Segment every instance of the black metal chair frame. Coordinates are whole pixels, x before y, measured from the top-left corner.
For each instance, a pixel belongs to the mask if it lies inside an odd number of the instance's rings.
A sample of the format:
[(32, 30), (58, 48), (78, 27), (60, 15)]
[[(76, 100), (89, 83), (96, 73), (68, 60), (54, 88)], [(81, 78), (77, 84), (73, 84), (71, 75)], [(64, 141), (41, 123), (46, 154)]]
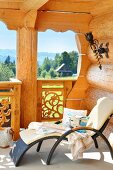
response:
[(47, 159), (46, 164), (49, 165), (50, 165), (52, 157), (57, 147), (62, 140), (67, 140), (67, 136), (72, 133), (79, 130), (86, 130), (95, 132), (95, 133), (92, 137), (92, 138), (94, 141), (95, 147), (98, 148), (98, 146), (97, 139), (95, 139), (99, 136), (104, 140), (108, 147), (112, 158), (113, 160), (113, 150), (108, 140), (103, 133), (103, 132), (107, 125), (110, 119), (113, 114), (111, 114), (109, 118), (108, 118), (100, 129), (101, 130), (97, 130), (93, 128), (89, 127), (84, 127), (82, 126), (73, 128), (70, 130), (69, 130), (62, 135), (60, 136), (50, 136), (52, 135), (45, 137), (41, 138), (35, 141), (28, 145), (25, 143), (24, 142), (21, 138), (16, 142), (15, 143), (13, 148), (11, 149), (10, 154), (11, 158), (13, 161), (15, 165), (15, 166), (19, 166), (20, 163), (24, 155), (27, 151), (28, 150), (33, 146), (38, 143), (37, 150), (37, 152), (39, 152), (42, 144), (44, 140), (56, 138), (54, 139), (57, 139), (50, 151), (48, 156)]

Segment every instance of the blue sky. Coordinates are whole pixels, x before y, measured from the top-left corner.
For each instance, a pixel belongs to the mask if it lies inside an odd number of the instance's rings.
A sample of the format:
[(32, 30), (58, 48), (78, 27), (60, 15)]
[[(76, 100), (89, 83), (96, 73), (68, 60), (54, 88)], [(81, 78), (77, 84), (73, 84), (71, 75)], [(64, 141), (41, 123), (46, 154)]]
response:
[(41, 32), (38, 33), (38, 39), (39, 37), (38, 44), (38, 49), (41, 51), (57, 52), (69, 51), (68, 52), (75, 50), (74, 51), (76, 50), (75, 37), (75, 33), (71, 31), (68, 31), (63, 33), (59, 32), (55, 32), (51, 30), (47, 30), (47, 31), (43, 33)]
[(16, 49), (16, 31), (8, 30), (6, 26), (3, 22), (0, 22), (0, 49)]
[[(51, 30), (47, 30), (46, 32), (39, 32), (38, 35), (38, 51), (41, 52), (57, 52), (62, 53), (60, 52), (66, 51), (70, 52), (71, 51), (76, 50), (75, 35), (75, 33), (71, 31), (68, 31), (63, 33), (59, 32), (55, 32)], [(0, 22), (0, 49), (16, 49), (16, 31), (8, 30), (6, 26), (3, 22)]]

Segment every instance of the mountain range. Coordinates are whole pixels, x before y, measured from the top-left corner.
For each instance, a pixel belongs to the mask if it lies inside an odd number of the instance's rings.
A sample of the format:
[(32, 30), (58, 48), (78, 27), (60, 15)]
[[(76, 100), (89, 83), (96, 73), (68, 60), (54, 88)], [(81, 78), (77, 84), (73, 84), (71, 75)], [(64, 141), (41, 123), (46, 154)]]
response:
[[(11, 62), (16, 61), (16, 50), (12, 49), (0, 49), (0, 62), (4, 62), (6, 60), (7, 56), (11, 56), (10, 57)], [(46, 57), (48, 57), (50, 59), (54, 60), (56, 53), (42, 52), (38, 52), (38, 64), (41, 65), (42, 65), (43, 62)]]

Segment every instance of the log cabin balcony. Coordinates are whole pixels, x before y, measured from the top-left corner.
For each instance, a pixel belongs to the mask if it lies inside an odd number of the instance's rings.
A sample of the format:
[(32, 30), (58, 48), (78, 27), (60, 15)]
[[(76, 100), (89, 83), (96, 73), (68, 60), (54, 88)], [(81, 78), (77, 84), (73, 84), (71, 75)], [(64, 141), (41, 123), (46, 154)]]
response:
[[(113, 0), (0, 0), (0, 20), (5, 23), (9, 30), (15, 30), (17, 34), (17, 42), (16, 53), (17, 58), (16, 67), (16, 79), (8, 82), (0, 82), (0, 98), (4, 96), (4, 99), (0, 100), (0, 105), (1, 113), (5, 113), (4, 120), (0, 120), (1, 125), (5, 122), (10, 124), (14, 131), (14, 140), (19, 139), (19, 132), (20, 128), (27, 128), (29, 123), (35, 121), (50, 121), (57, 120), (62, 118), (63, 108), (66, 107), (78, 110), (83, 110), (87, 109), (89, 114), (96, 102), (100, 97), (107, 96), (113, 99), (113, 28)], [(37, 45), (38, 39), (37, 32), (45, 32), (48, 28), (57, 32), (64, 32), (70, 30), (75, 33), (75, 40), (77, 44), (79, 55), (77, 78), (76, 80), (41, 80), (37, 79)], [(94, 37), (93, 41), (87, 41), (85, 36), (87, 32), (92, 32)], [(95, 39), (99, 41), (98, 49), (91, 47), (96, 43)], [(102, 50), (107, 48), (107, 56)], [(110, 126), (113, 127), (112, 121)]]
[[(63, 115), (63, 109), (65, 106), (67, 101), (69, 100), (70, 101), (75, 99), (68, 99), (68, 95), (72, 89), (73, 85), (75, 84), (76, 80), (46, 80), (42, 79), (44, 80), (37, 80), (37, 94), (38, 98), (37, 103), (37, 116), (36, 114), (37, 119), (36, 120), (40, 122), (45, 121), (56, 121), (62, 119)], [(11, 79), (10, 81), (0, 82), (0, 108), (1, 114), (0, 126), (1, 128), (2, 124), (6, 124), (3, 126), (11, 126), (13, 129), (15, 133), (14, 136), (14, 140), (15, 140), (19, 138), (20, 124), (20, 120), (21, 114), (20, 110), (21, 94), (21, 90), (22, 82), (16, 79)], [(82, 100), (84, 99), (80, 99), (78, 100)]]
[[(20, 127), (26, 128), (31, 121), (37, 121), (58, 119), (62, 117), (61, 113), (57, 113), (55, 118), (51, 113), (46, 113), (44, 105), (47, 105), (46, 99), (46, 95), (48, 95), (48, 88), (43, 86), (47, 83), (52, 87), (49, 89), (53, 94), (53, 100), (55, 100), (55, 95), (59, 100), (59, 104), (61, 101), (60, 111), (63, 112), (63, 107), (68, 107), (74, 109), (88, 109), (90, 113), (90, 111), (96, 103), (98, 98), (104, 96), (109, 96), (112, 98), (113, 94), (112, 81), (112, 71), (113, 73), (112, 64), (112, 32), (113, 34), (111, 21), (112, 19), (112, 0), (106, 1), (108, 0), (81, 0), (83, 1), (75, 0), (67, 0), (63, 1), (55, 0), (34, 0), (31, 4), (31, 0), (18, 0), (14, 1), (6, 0), (7, 1), (0, 0), (0, 18), (6, 25), (9, 30), (16, 30), (17, 34), (17, 48), (16, 79), (20, 80), (21, 91), (19, 99), (15, 101), (21, 102), (18, 106), (20, 118), (17, 120), (20, 120)], [(68, 81), (52, 80), (37, 80), (37, 50), (37, 42), (38, 38), (37, 36), (37, 32), (43, 32), (47, 30), (47, 29), (51, 29), (57, 32), (64, 32), (70, 30), (75, 32), (75, 38), (79, 52), (78, 71), (78, 75), (75, 81), (66, 80)], [(92, 50), (89, 46), (93, 41), (87, 42), (85, 36), (87, 32), (93, 32), (94, 40), (97, 39), (101, 46), (109, 44), (107, 49), (108, 55), (107, 57), (101, 55), (101, 61), (98, 57), (94, 51), (98, 52), (102, 50), (103, 48), (97, 50)], [(62, 95), (61, 99), (56, 92), (60, 89), (60, 92)], [(55, 89), (52, 82), (59, 86)], [(102, 69), (98, 68), (102, 65)], [(7, 89), (7, 82), (5, 87)], [(13, 93), (16, 93), (14, 89)], [(2, 81), (0, 85), (2, 86)], [(5, 86), (5, 81), (3, 83)], [(53, 101), (51, 103), (55, 104)]]

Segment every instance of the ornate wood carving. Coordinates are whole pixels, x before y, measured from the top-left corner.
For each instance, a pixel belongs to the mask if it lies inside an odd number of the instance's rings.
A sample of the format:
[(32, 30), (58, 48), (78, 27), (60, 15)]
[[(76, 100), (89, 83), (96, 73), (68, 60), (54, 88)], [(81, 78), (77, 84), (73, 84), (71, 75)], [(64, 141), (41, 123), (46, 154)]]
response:
[(0, 130), (2, 130), (4, 126), (5, 127), (11, 127), (14, 132), (13, 139), (14, 140), (16, 141), (19, 137), (20, 125), (20, 101), (21, 85), (21, 81), (20, 81), (16, 79), (11, 79), (11, 81), (0, 82)]
[(38, 80), (37, 83), (37, 90), (38, 88), (37, 99), (38, 99), (37, 102), (37, 121), (54, 121), (60, 119), (62, 119), (63, 114), (63, 108), (66, 107), (67, 99), (68, 95), (70, 92), (72, 88), (72, 84), (76, 83), (74, 82), (76, 81), (68, 80)]
[(5, 122), (9, 122), (11, 120), (7, 117), (10, 116), (11, 112), (11, 104), (9, 100), (7, 99), (2, 99), (0, 102), (0, 129), (2, 129), (2, 125), (3, 126)]
[(63, 106), (63, 95), (62, 91), (53, 91), (55, 90), (51, 91), (52, 90), (48, 91), (44, 90), (42, 93), (42, 97), (43, 95), (42, 100), (42, 119), (47, 119), (52, 120), (50, 119), (58, 118), (58, 119), (62, 118)]

